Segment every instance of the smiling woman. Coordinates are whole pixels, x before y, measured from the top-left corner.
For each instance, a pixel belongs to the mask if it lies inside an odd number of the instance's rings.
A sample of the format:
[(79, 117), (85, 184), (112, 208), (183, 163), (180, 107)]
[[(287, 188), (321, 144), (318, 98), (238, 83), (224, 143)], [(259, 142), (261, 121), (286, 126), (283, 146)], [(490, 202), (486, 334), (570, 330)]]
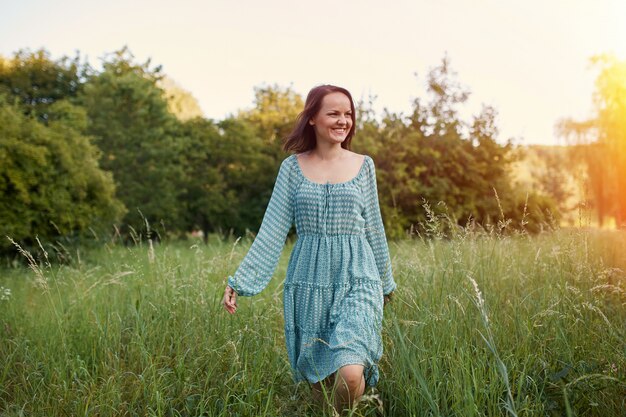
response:
[(289, 229), (295, 223), (298, 237), (290, 257), (284, 287), (283, 299), (286, 346), (295, 381), (309, 381), (314, 395), (321, 399), (322, 384), (333, 389), (336, 407), (351, 406), (363, 395), (366, 385), (375, 386), (379, 378), (378, 363), (383, 352), (382, 331), (383, 308), (396, 287), (391, 268), (391, 262), (378, 200), (375, 166), (371, 157), (350, 152), (349, 145), (355, 130), (355, 111), (351, 95), (346, 89), (324, 84), (311, 90), (293, 131), (285, 140), (284, 149), (297, 151), (282, 161), (271, 197), (259, 231), (249, 251), (234, 275), (229, 276), (223, 299), (224, 306), (232, 315), (236, 310), (236, 296), (255, 296), (267, 286), (275, 269)]
[[(339, 141), (341, 148), (350, 149), (351, 140), (354, 135), (356, 122), (354, 101), (348, 90), (340, 87), (324, 85), (312, 89), (307, 96), (304, 109), (298, 117), (296, 125), (291, 133), (285, 140), (285, 148), (299, 152), (307, 151), (315, 148), (318, 140), (317, 134), (325, 127), (315, 127), (316, 122), (321, 122), (325, 124), (326, 128), (347, 129), (347, 133)], [(324, 135), (320, 138), (325, 140), (328, 136)], [(339, 121), (341, 112), (344, 118)]]

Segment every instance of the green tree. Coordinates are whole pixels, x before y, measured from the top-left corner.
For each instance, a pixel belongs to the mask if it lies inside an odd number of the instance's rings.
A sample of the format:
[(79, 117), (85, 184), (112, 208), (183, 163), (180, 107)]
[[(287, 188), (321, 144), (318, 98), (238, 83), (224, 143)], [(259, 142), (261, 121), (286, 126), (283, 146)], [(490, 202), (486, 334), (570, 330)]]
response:
[(258, 86), (254, 88), (255, 96), (253, 107), (248, 110), (243, 110), (238, 113), (238, 117), (244, 119), (253, 125), (258, 131), (261, 138), (268, 143), (278, 142), (290, 132), (294, 125), (298, 115), (304, 108), (303, 98), (289, 87), (284, 88), (277, 85), (271, 85), (269, 86)]
[(52, 60), (47, 50), (41, 49), (34, 52), (27, 50), (21, 50), (15, 53), (12, 59), (0, 58), (0, 93), (8, 97), (13, 97), (21, 104), (25, 114), (35, 116), (44, 123), (48, 120), (48, 107), (58, 100), (75, 98), (81, 90), (85, 77), (89, 70), (88, 64), (81, 64), (79, 55), (72, 59), (66, 57), (56, 60)]
[(273, 181), (273, 174), (274, 161), (262, 152), (266, 145), (256, 134), (254, 127), (239, 119), (229, 118), (217, 123), (197, 117), (182, 124), (179, 133), (183, 140), (184, 177), (181, 183), (181, 204), (186, 216), (186, 229), (191, 230), (199, 229), (203, 231), (205, 239), (210, 232), (225, 232), (225, 228), (230, 225), (235, 233), (241, 234), (248, 230), (257, 230), (269, 199)]
[(568, 159), (561, 147), (537, 147), (535, 151), (544, 164), (540, 172), (537, 173), (538, 181), (540, 190), (546, 195), (552, 197), (561, 212), (572, 210), (567, 205), (567, 201), (574, 194), (567, 188), (568, 174)]
[(282, 139), (288, 135), (295, 124), (297, 116), (304, 108), (304, 102), (301, 96), (289, 87), (283, 87), (276, 85), (254, 87), (255, 97), (252, 109), (239, 111), (236, 117), (254, 128), (257, 136), (262, 140), (265, 145), (262, 152), (272, 160), (271, 166), (276, 166), (286, 155), (282, 148)]
[(24, 115), (21, 107), (7, 103), (5, 98), (0, 95), (0, 223), (2, 227), (2, 239), (0, 243), (0, 251), (14, 250), (5, 235), (28, 246), (34, 246), (36, 237), (49, 240), (73, 234), (80, 234), (90, 229), (110, 228), (124, 212), (124, 207), (114, 196), (115, 188), (110, 174), (102, 171), (98, 165), (98, 151), (80, 131), (87, 124), (84, 111), (64, 100), (60, 100), (51, 105), (48, 110), (49, 118), (46, 126), (31, 116)]
[[(492, 106), (483, 106), (480, 115), (474, 116), (470, 130), (469, 140), (464, 142), (464, 146), (473, 157), (473, 171), (469, 179), (471, 182), (468, 191), (471, 203), (468, 212), (481, 222), (485, 222), (489, 218), (493, 218), (495, 213), (500, 213), (496, 193), (505, 207), (517, 205), (520, 196), (511, 188), (511, 163), (517, 159), (517, 155), (513, 150), (513, 143), (509, 138), (503, 146), (496, 141), (499, 133), (496, 123), (497, 112)], [(513, 220), (522, 220), (516, 216)]]
[(218, 128), (212, 121), (201, 118), (195, 118), (180, 125), (179, 134), (183, 137), (184, 178), (181, 185), (183, 191), (180, 196), (186, 218), (186, 229), (191, 230), (202, 229), (206, 240), (209, 232), (213, 232), (225, 223), (223, 214), (237, 207), (238, 200), (229, 188), (229, 184), (219, 166), (221, 158), (218, 153), (222, 147), (221, 138)]
[(224, 213), (225, 225), (234, 225), (233, 230), (239, 234), (248, 230), (257, 232), (270, 197), (280, 162), (288, 155), (282, 150), (282, 140), (294, 126), (297, 117), (304, 107), (303, 98), (289, 87), (284, 88), (277, 85), (255, 87), (255, 100), (252, 108), (240, 111), (237, 116), (227, 118), (218, 124), (222, 137), (222, 149), (217, 152), (222, 155), (222, 160), (227, 162), (222, 170), (229, 185), (229, 191), (237, 196), (238, 202), (236, 209), (232, 207)]
[(103, 64), (103, 71), (92, 75), (84, 87), (80, 99), (89, 116), (88, 133), (94, 137), (97, 145), (102, 150), (101, 167), (113, 173), (117, 188), (117, 195), (129, 209), (124, 222), (135, 228), (143, 228), (146, 221), (155, 230), (177, 232), (184, 228), (184, 216), (178, 203), (180, 199), (180, 180), (183, 174), (182, 142), (175, 136), (179, 121), (168, 110), (168, 104), (164, 97), (164, 92), (156, 84), (161, 78), (160, 67), (150, 68), (150, 60), (143, 64), (136, 64), (132, 55), (126, 47), (106, 57)]
[[(505, 225), (537, 232), (546, 220), (546, 209), (558, 218), (551, 200), (534, 196), (527, 199), (512, 189), (510, 177), (510, 164), (515, 159), (510, 140), (504, 146), (497, 143), (496, 110), (486, 105), (470, 124), (459, 117), (458, 107), (466, 102), (471, 93), (455, 80), (455, 73), (451, 70), (448, 58), (444, 57), (441, 65), (432, 69), (426, 78), (430, 100), (426, 103), (420, 98), (415, 99), (413, 111), (409, 116), (386, 112), (379, 126), (370, 115), (363, 124), (368, 129), (358, 134), (368, 136), (364, 142), (378, 144), (375, 152), (378, 168), (382, 208), (387, 222), (386, 228), (392, 236), (401, 235), (412, 228), (424, 225), (432, 215), (447, 215), (453, 224), (466, 225), (470, 222), (484, 225), (504, 222), (503, 215), (511, 221)], [(528, 213), (523, 210), (527, 201), (531, 203)]]

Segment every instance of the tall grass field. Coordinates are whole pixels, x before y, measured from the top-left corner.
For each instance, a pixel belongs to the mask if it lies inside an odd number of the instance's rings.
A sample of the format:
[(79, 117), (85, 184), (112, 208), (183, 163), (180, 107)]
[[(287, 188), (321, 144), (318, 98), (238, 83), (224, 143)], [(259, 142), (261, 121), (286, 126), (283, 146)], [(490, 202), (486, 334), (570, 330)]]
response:
[[(229, 315), (220, 304), (227, 275), (235, 272), (253, 239), (222, 239), (212, 236), (208, 244), (193, 241), (153, 244), (145, 239), (130, 246), (109, 241), (97, 248), (68, 250), (63, 263), (54, 262), (54, 253), (5, 261), (0, 269), (0, 416), (312, 416), (327, 413), (313, 403), (308, 383), (293, 383), (284, 342), (282, 308), (282, 286), (293, 241), (288, 240), (272, 282), (256, 297), (239, 297), (237, 314)], [(384, 347), (378, 386), (368, 389), (352, 416), (626, 416), (626, 232), (579, 229), (560, 229), (533, 236), (461, 231), (453, 237), (390, 241), (394, 274), (398, 287), (393, 301), (385, 307), (383, 335)]]

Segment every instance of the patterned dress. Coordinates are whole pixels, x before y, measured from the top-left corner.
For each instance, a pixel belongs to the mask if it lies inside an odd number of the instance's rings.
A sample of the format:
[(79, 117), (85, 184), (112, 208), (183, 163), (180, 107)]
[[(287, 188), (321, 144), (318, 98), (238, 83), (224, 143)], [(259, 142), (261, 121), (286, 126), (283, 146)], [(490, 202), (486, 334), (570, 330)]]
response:
[(266, 287), (274, 272), (291, 226), (295, 223), (297, 240), (290, 256), (283, 292), (284, 324), (287, 351), (295, 382), (307, 380), (311, 383), (318, 382), (346, 364), (363, 364), (366, 385), (375, 386), (379, 380), (378, 364), (383, 351), (381, 336), (383, 313), (383, 296), (393, 291), (396, 286), (392, 273), (389, 252), (378, 200), (375, 166), (372, 158), (366, 155), (358, 174), (348, 182), (319, 184), (304, 177), (296, 156), (292, 154), (282, 161), (268, 206), (258, 233), (245, 257), (234, 274), (228, 277), (228, 284), (241, 296), (254, 296)]

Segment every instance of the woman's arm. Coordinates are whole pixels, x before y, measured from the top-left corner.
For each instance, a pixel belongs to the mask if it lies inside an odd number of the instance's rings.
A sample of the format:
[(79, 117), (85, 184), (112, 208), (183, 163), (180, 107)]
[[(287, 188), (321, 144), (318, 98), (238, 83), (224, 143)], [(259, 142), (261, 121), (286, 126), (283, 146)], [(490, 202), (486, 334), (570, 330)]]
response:
[(252, 296), (261, 292), (268, 284), (275, 270), (289, 231), (294, 221), (292, 198), (292, 187), (291, 183), (294, 178), (285, 159), (281, 164), (273, 190), (258, 233), (245, 257), (234, 274), (228, 277), (228, 285), (236, 291), (237, 295), (246, 296)]
[(365, 220), (365, 231), (366, 237), (373, 251), (376, 263), (383, 286), (383, 294), (388, 295), (393, 292), (396, 287), (392, 272), (391, 263), (387, 241), (379, 204), (376, 177), (376, 173), (373, 159), (369, 158), (364, 190), (365, 202), (365, 206), (363, 212), (363, 216)]

